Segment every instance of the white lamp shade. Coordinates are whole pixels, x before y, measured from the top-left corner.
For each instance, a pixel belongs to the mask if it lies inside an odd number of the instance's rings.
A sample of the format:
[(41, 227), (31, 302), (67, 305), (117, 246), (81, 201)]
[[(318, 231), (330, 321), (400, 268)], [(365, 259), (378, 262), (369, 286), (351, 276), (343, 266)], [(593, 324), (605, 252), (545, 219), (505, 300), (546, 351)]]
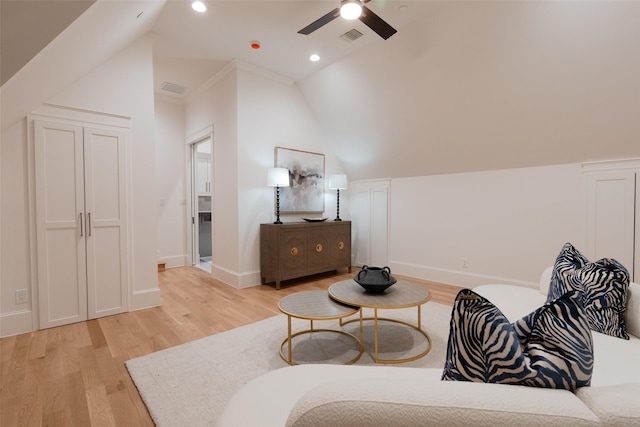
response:
[(340, 13), (341, 17), (347, 20), (352, 20), (356, 19), (360, 17), (362, 12), (362, 8), (361, 4), (359, 0), (347, 0), (343, 2), (343, 3), (340, 9)]
[(271, 168), (268, 170), (267, 181), (267, 185), (271, 187), (277, 187), (275, 186), (284, 187), (289, 187), (289, 170), (286, 168)]
[(336, 174), (330, 176), (329, 184), (329, 188), (332, 189), (346, 189), (348, 188), (347, 183), (348, 185), (347, 176), (344, 174)]

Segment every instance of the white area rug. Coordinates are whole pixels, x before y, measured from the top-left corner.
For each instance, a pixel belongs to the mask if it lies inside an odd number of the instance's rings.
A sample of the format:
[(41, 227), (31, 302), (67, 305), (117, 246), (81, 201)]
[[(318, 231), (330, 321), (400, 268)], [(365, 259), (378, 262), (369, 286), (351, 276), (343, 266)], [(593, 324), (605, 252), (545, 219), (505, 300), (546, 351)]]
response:
[[(278, 353), (280, 344), (287, 333), (287, 319), (285, 315), (279, 315), (255, 323), (127, 361), (126, 365), (156, 425), (160, 427), (181, 426), (211, 426), (215, 423), (229, 398), (243, 385), (252, 379), (271, 370), (287, 366)], [(357, 344), (341, 334), (317, 332), (312, 334), (304, 334), (294, 339), (294, 360), (300, 363), (340, 363), (352, 359), (357, 353)], [(432, 350), (424, 357), (412, 362), (394, 365), (400, 367), (442, 368), (446, 351), (446, 341), (448, 337), (451, 307), (431, 302), (422, 307), (422, 325), (432, 339)], [(407, 327), (393, 322), (379, 322), (379, 357), (391, 359), (419, 354), (426, 348), (426, 341), (423, 336)], [(373, 364), (373, 322), (364, 322), (365, 353), (356, 364)], [(381, 310), (379, 315), (413, 323), (417, 323), (417, 308), (397, 310)], [(336, 321), (314, 322), (314, 328), (341, 328)], [(308, 328), (309, 322), (293, 318), (293, 332)], [(358, 335), (358, 322), (343, 325), (342, 330)], [(365, 317), (372, 314), (365, 310)], [(284, 355), (288, 351), (285, 344)]]

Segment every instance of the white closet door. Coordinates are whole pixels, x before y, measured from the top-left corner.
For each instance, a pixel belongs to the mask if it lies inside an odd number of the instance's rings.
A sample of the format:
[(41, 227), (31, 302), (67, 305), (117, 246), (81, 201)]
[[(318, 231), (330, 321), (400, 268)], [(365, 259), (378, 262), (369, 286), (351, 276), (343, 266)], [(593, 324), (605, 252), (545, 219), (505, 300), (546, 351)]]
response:
[(353, 219), (352, 223), (355, 230), (354, 240), (355, 264), (360, 266), (364, 265), (375, 266), (387, 266), (389, 262), (389, 241), (388, 237), (389, 207), (389, 192), (390, 186), (388, 181), (374, 181), (368, 182), (364, 181), (355, 184), (355, 203), (352, 204), (353, 208), (351, 212)]
[(376, 185), (371, 188), (371, 235), (372, 239), (371, 246), (371, 265), (378, 266), (387, 266), (389, 263), (389, 252), (388, 231), (389, 185)]
[(87, 295), (85, 246), (86, 230), (84, 226), (83, 136), (81, 127), (41, 121), (34, 121), (36, 198), (39, 310), (40, 328), (47, 328), (80, 321), (87, 320)]
[(125, 133), (115, 131), (84, 128), (85, 186), (85, 202), (86, 210), (88, 317), (91, 319), (128, 311), (127, 245), (125, 176)]
[(603, 258), (614, 258), (626, 267), (633, 279), (634, 271), (635, 207), (636, 180), (634, 171), (613, 171), (587, 174), (587, 199), (588, 203), (587, 230), (587, 256), (593, 261)]
[(357, 185), (355, 191), (355, 203), (353, 203), (353, 209), (352, 216), (353, 218), (352, 225), (355, 231), (354, 236), (353, 248), (355, 253), (355, 263), (357, 266), (372, 265), (371, 260), (371, 192), (369, 187), (364, 185)]

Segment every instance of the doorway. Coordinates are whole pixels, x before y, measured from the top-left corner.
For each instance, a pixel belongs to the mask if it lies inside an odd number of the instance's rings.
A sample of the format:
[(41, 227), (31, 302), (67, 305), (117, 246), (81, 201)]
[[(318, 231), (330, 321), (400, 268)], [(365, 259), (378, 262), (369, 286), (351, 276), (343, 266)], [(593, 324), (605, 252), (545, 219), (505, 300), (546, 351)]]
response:
[(212, 138), (208, 136), (191, 144), (191, 190), (192, 210), (191, 221), (192, 265), (211, 273), (212, 261), (212, 226), (213, 212), (212, 205), (213, 185)]

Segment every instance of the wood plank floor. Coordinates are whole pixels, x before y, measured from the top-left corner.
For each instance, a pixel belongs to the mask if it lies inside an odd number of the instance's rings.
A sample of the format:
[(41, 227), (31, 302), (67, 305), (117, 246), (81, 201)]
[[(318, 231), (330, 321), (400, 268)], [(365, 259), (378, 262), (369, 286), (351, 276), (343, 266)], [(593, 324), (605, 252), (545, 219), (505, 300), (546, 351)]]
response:
[[(353, 277), (353, 273), (321, 275), (298, 281), (284, 282), (281, 291), (267, 285), (238, 290), (212, 279), (208, 273), (194, 267), (181, 267), (159, 272), (162, 306), (0, 339), (0, 426), (154, 426), (152, 421), (124, 364), (127, 360), (264, 319), (280, 313), (276, 305), (283, 296), (303, 290), (327, 289), (332, 283)], [(431, 291), (433, 301), (450, 305), (460, 288), (426, 281), (417, 281)]]

